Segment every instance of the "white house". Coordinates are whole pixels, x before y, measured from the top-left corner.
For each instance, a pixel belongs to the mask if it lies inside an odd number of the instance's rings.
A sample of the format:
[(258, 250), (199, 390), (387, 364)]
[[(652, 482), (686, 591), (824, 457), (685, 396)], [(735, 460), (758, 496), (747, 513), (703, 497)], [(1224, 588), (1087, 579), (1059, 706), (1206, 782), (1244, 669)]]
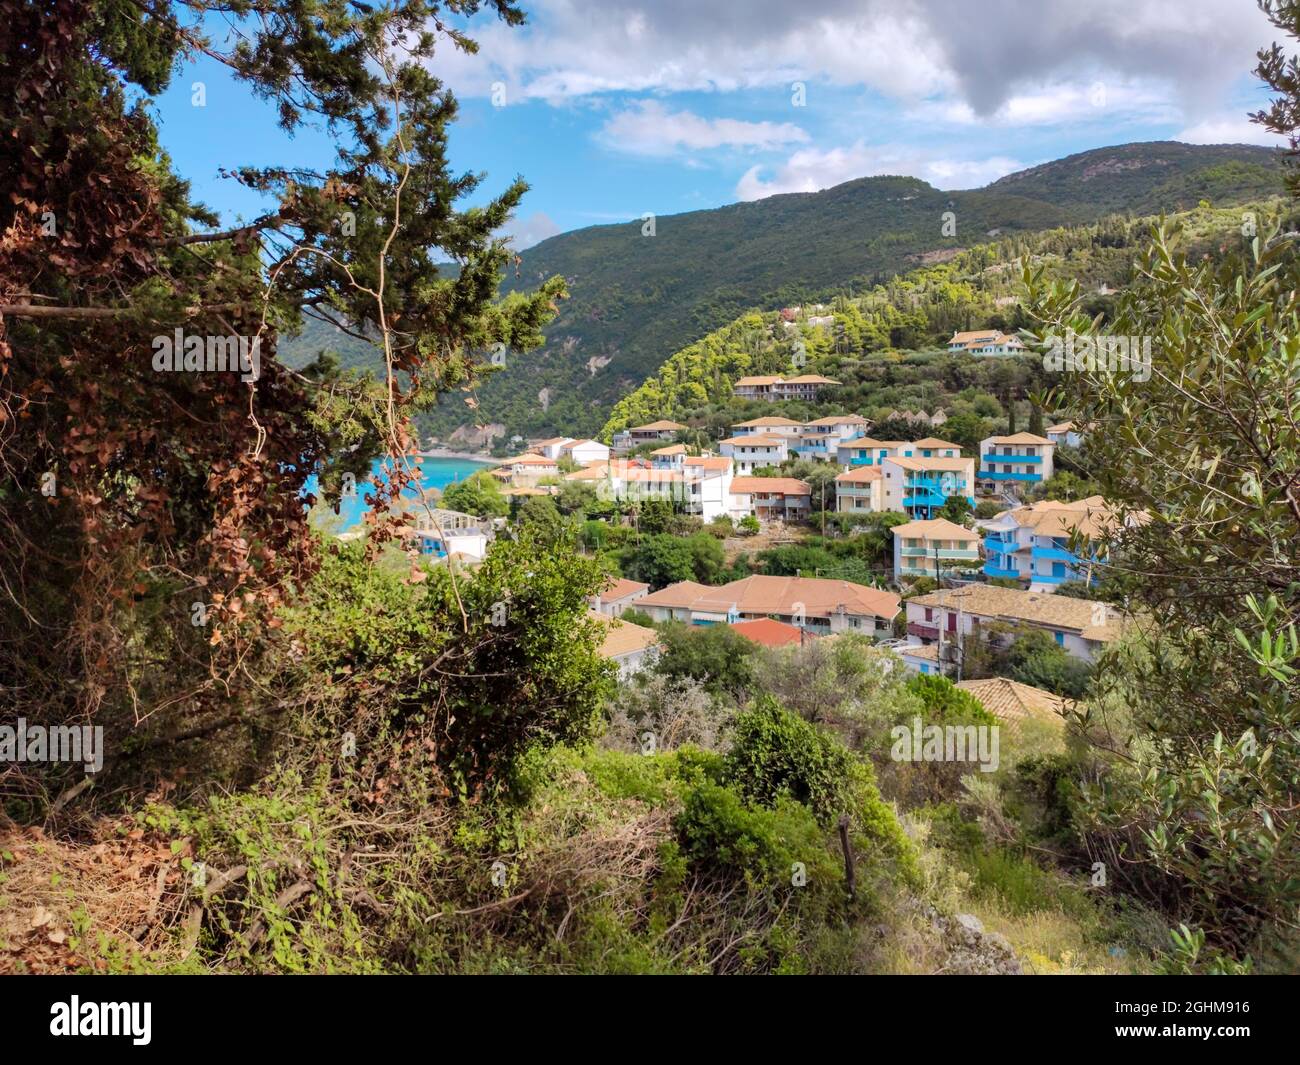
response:
[(573, 443), (572, 438), (564, 437), (557, 437), (540, 441), (532, 445), (528, 451), (540, 455), (552, 460), (558, 460), (564, 446)]
[(634, 608), (638, 600), (649, 593), (650, 585), (622, 578), (611, 578), (603, 590), (592, 597), (590, 603), (592, 609), (608, 617), (620, 617), (628, 608)]
[[(1065, 581), (1098, 582), (1105, 561), (1100, 545), (1084, 547), (1084, 542), (1103, 541), (1119, 529), (1120, 517), (1101, 495), (1070, 503), (1047, 500), (1010, 509), (981, 523), (985, 533), (985, 576), (1020, 580), (1033, 592), (1052, 592)], [(1144, 513), (1127, 515), (1124, 520), (1127, 525), (1140, 524), (1148, 519)], [(1069, 548), (1072, 540), (1076, 541), (1076, 551)]]
[(1067, 446), (1073, 448), (1078, 448), (1082, 442), (1081, 432), (1072, 421), (1066, 421), (1046, 428), (1045, 433), (1046, 437), (1054, 444), (1058, 446)]
[(870, 513), (884, 510), (883, 495), (883, 475), (881, 469), (875, 466), (858, 466), (840, 473), (835, 478), (836, 506), (837, 512), (860, 513)]
[(930, 519), (943, 507), (949, 496), (962, 495), (974, 506), (975, 463), (973, 458), (949, 457), (908, 457), (896, 455), (882, 459), (884, 509), (903, 512), (915, 520)]
[(569, 458), (579, 465), (610, 459), (611, 449), (602, 443), (588, 439), (568, 441), (560, 449), (560, 455)]
[(1014, 335), (1006, 334), (998, 330), (979, 330), (975, 331), (957, 331), (948, 343), (948, 349), (953, 352), (961, 352), (983, 356), (996, 356), (1020, 354), (1027, 350), (1025, 345)]
[(965, 568), (980, 559), (980, 534), (943, 518), (929, 520), (916, 520), (892, 528), (895, 578), (928, 576), (937, 579), (947, 576), (974, 576), (979, 567)]
[(604, 637), (598, 652), (602, 657), (617, 664), (620, 679), (626, 679), (653, 665), (658, 655), (660, 646), (658, 633), (651, 629), (593, 611), (589, 616), (598, 621), (604, 629)]
[(598, 462), (567, 475), (566, 480), (592, 483), (601, 498), (627, 502), (662, 500), (688, 514), (697, 515), (707, 522), (715, 517), (729, 514), (732, 461), (724, 457), (687, 457), (679, 468), (658, 468), (639, 460), (612, 458), (606, 462)]

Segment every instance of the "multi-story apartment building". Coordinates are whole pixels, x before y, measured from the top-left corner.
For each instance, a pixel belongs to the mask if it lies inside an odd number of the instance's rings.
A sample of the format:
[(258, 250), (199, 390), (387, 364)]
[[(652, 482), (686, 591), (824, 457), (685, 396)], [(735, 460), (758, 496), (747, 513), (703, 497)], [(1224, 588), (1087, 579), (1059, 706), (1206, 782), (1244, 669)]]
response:
[(502, 461), (491, 472), (493, 476), (505, 484), (517, 487), (533, 487), (542, 479), (559, 476), (558, 460), (534, 453), (525, 453)]
[[(1063, 503), (1049, 500), (1011, 509), (984, 523), (985, 576), (1019, 580), (1032, 591), (1050, 592), (1066, 581), (1098, 582), (1106, 560), (1103, 546), (1099, 543), (1117, 530), (1121, 519), (1100, 495), (1071, 503)], [(1146, 516), (1139, 514), (1124, 519), (1130, 524), (1142, 523)]]
[(1053, 458), (1056, 445), (1049, 439), (1026, 432), (1011, 435), (990, 437), (980, 442), (980, 455), (979, 484), (986, 490), (992, 492), (1008, 486), (1041, 484), (1051, 478), (1054, 469)]
[(973, 583), (958, 589), (943, 589), (910, 599), (906, 603), (908, 634), (927, 642), (961, 642), (977, 638), (991, 638), (1003, 642), (1015, 636), (1006, 634), (1004, 627), (1029, 626), (1047, 631), (1068, 654), (1090, 662), (1105, 644), (1119, 637), (1124, 624), (1121, 612), (1106, 603)]
[(729, 513), (731, 502), (732, 463), (729, 458), (707, 457), (688, 457), (679, 468), (657, 468), (641, 461), (618, 458), (596, 463), (567, 475), (566, 480), (581, 481), (593, 484), (600, 498), (624, 502), (643, 502), (649, 500), (663, 500), (685, 513), (699, 516), (706, 521)]
[(883, 473), (879, 467), (858, 466), (841, 473), (835, 477), (836, 506), (837, 512), (860, 513), (878, 512), (885, 509), (883, 499)]
[(841, 442), (837, 445), (837, 460), (840, 465), (852, 467), (865, 466), (870, 467), (879, 466), (884, 459), (911, 448), (911, 443), (904, 441), (883, 441), (864, 436)]
[(639, 599), (636, 606), (657, 621), (680, 620), (693, 625), (729, 624), (748, 619), (771, 617), (819, 635), (853, 631), (872, 637), (892, 636), (892, 623), (900, 608), (899, 597), (894, 593), (841, 580), (756, 575), (715, 588), (687, 581), (673, 584)]
[(973, 458), (947, 457), (907, 457), (897, 455), (883, 459), (881, 467), (883, 474), (883, 505), (885, 509), (904, 512), (914, 520), (932, 519), (950, 496), (963, 496), (974, 506), (975, 463)]
[(737, 474), (748, 475), (761, 468), (778, 466), (789, 458), (791, 438), (786, 436), (752, 432), (722, 440), (719, 445), (722, 455), (733, 459)]
[(748, 376), (738, 379), (733, 386), (733, 394), (740, 398), (759, 400), (784, 400), (793, 399), (814, 400), (825, 388), (839, 384), (839, 382), (816, 374), (805, 374), (791, 377), (780, 375)]
[(732, 502), (729, 515), (735, 519), (751, 515), (762, 522), (794, 520), (808, 516), (811, 506), (811, 487), (807, 482), (794, 478), (737, 476), (732, 479), (730, 490)]
[(945, 519), (915, 520), (892, 528), (895, 579), (928, 576), (937, 580), (950, 575), (973, 575), (975, 567), (970, 565), (979, 561), (980, 534)]

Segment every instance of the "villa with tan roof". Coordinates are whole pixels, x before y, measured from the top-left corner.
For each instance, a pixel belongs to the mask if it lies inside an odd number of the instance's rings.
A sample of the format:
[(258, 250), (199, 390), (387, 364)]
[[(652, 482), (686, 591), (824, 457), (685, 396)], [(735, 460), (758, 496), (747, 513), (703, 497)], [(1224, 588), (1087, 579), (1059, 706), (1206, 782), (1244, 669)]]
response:
[(618, 617), (627, 609), (635, 606), (636, 601), (650, 592), (650, 585), (622, 578), (611, 577), (601, 592), (592, 597), (590, 605), (596, 612), (612, 617)]
[(620, 679), (626, 679), (654, 664), (660, 648), (660, 637), (655, 630), (592, 610), (588, 616), (599, 623), (605, 633), (598, 652), (602, 657), (617, 664)]
[(718, 587), (688, 582), (675, 583), (638, 600), (636, 606), (657, 621), (678, 620), (694, 625), (729, 624), (742, 620), (771, 617), (819, 635), (850, 631), (873, 637), (891, 635), (893, 620), (900, 610), (900, 598), (894, 593), (841, 580), (756, 575)]
[(980, 558), (980, 534), (946, 519), (938, 518), (929, 520), (915, 520), (892, 528), (894, 565), (895, 578), (929, 576), (937, 580), (955, 573), (973, 576)]
[(495, 478), (514, 487), (535, 487), (540, 480), (559, 475), (558, 460), (530, 452), (518, 455), (500, 462), (491, 472)]
[(749, 475), (759, 468), (779, 466), (789, 458), (791, 437), (764, 432), (760, 433), (747, 433), (722, 440), (719, 444), (720, 453), (734, 462), (736, 474)]
[(982, 584), (973, 584), (954, 589), (943, 589), (910, 599), (906, 603), (908, 634), (929, 643), (939, 641), (941, 632), (943, 642), (991, 637), (990, 626), (1000, 623), (1014, 626), (1025, 625), (1046, 630), (1069, 655), (1091, 662), (1100, 648), (1121, 635), (1125, 623), (1118, 609), (1106, 603)]
[(651, 463), (638, 459), (617, 458), (595, 463), (565, 476), (565, 480), (579, 481), (593, 484), (600, 498), (622, 502), (662, 500), (688, 514), (699, 516), (705, 521), (728, 514), (731, 503), (732, 463), (729, 458), (688, 457), (679, 464)]
[(762, 522), (788, 521), (807, 516), (811, 508), (811, 486), (803, 480), (787, 477), (769, 477), (737, 476), (732, 479), (730, 490), (731, 496), (730, 516), (734, 519), (752, 515)]
[(836, 507), (838, 512), (861, 513), (884, 511), (883, 498), (883, 474), (879, 467), (859, 466), (842, 472), (835, 477)]
[[(1053, 591), (1066, 580), (1096, 583), (1105, 564), (1105, 551), (1100, 543), (1119, 531), (1121, 526), (1139, 524), (1146, 520), (1146, 514), (1133, 514), (1124, 518), (1099, 495), (1070, 503), (1047, 500), (1009, 510), (981, 524), (985, 532), (986, 576), (1020, 580), (1032, 591)], [(1069, 548), (1073, 538), (1078, 552)]]
[(793, 399), (814, 400), (825, 388), (839, 384), (839, 382), (817, 374), (805, 374), (792, 377), (781, 375), (758, 375), (741, 377), (733, 384), (733, 395), (740, 398), (754, 400), (784, 400)]
[(956, 331), (948, 343), (949, 351), (985, 356), (1011, 355), (1024, 353), (1027, 349), (1023, 342), (1016, 336), (994, 329), (987, 330)]

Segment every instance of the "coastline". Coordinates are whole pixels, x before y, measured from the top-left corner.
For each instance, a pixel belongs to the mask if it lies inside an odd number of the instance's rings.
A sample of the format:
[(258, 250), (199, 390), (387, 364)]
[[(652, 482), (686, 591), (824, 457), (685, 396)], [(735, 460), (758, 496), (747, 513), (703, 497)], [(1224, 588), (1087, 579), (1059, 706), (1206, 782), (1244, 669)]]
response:
[(453, 459), (478, 462), (488, 465), (496, 464), (500, 461), (487, 454), (481, 453), (456, 451), (441, 448), (426, 450), (420, 450), (419, 456), (426, 458)]

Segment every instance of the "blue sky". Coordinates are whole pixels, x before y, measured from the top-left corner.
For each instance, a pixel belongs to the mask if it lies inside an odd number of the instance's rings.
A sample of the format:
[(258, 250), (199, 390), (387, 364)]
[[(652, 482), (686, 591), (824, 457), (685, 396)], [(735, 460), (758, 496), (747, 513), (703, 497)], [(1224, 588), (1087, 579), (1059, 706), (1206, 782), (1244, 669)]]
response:
[[(1250, 0), (979, 0), (652, 0), (524, 0), (529, 24), (513, 29), (482, 15), (468, 23), (482, 50), (471, 57), (448, 47), (432, 64), (462, 102), (450, 142), (453, 165), (486, 173), (485, 196), (521, 174), (533, 187), (511, 229), (521, 249), (556, 232), (656, 213), (670, 214), (792, 191), (811, 191), (870, 174), (910, 174), (947, 189), (978, 187), (1006, 173), (1082, 150), (1136, 140), (1277, 143), (1244, 117), (1267, 100), (1251, 75), (1255, 50), (1278, 36)], [(321, 131), (306, 129), (290, 139), (277, 127), (272, 107), (257, 100), (205, 58), (181, 71), (156, 107), (162, 141), (199, 198), (231, 220), (266, 208), (255, 195), (218, 175), (222, 166), (289, 164), (327, 166), (333, 151)], [(204, 106), (194, 106), (195, 82), (203, 83)]]

